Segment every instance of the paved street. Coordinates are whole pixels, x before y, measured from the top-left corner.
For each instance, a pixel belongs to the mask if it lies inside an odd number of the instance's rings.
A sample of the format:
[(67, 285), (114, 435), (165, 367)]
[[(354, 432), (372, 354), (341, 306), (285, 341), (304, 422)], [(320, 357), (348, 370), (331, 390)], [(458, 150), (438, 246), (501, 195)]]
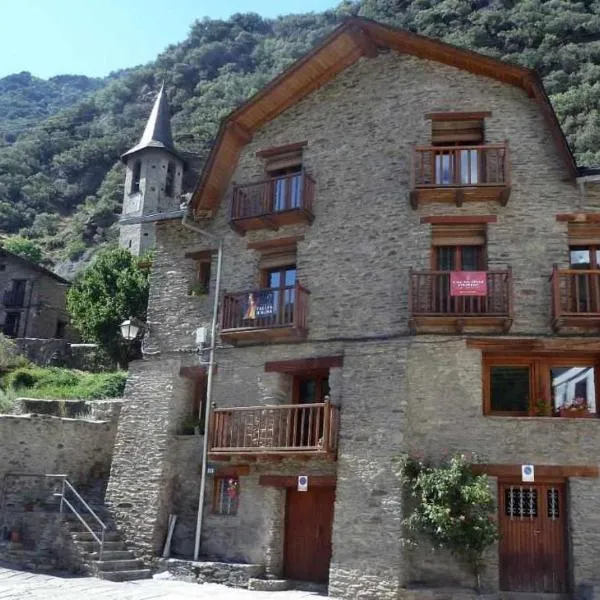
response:
[(189, 600), (302, 600), (311, 598), (316, 600), (319, 596), (315, 594), (297, 591), (279, 592), (257, 592), (233, 589), (214, 584), (193, 584), (164, 579), (154, 579), (120, 583), (105, 581), (90, 577), (78, 578), (65, 578), (8, 569), (0, 566), (0, 600)]

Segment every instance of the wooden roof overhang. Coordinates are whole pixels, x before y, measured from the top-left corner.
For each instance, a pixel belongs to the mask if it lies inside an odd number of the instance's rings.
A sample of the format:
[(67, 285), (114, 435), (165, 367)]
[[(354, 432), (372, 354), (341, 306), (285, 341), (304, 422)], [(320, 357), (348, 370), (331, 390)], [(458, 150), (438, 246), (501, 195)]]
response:
[(254, 132), (314, 91), (331, 80), (361, 57), (375, 58), (380, 48), (388, 48), (399, 52), (442, 63), (522, 88), (538, 102), (550, 128), (569, 175), (573, 180), (577, 175), (576, 164), (541, 81), (535, 71), (447, 44), (443, 42), (359, 17), (354, 17), (347, 20), (311, 51), (297, 61), (229, 115), (222, 123), (208, 159), (192, 198), (192, 207), (197, 217), (206, 218), (212, 215), (226, 191), (243, 148), (252, 138)]

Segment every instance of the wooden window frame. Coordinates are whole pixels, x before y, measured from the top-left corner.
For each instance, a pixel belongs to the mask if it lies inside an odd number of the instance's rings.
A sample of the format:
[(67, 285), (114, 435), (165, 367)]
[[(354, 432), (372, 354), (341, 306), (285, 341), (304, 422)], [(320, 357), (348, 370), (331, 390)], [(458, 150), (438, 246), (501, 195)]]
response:
[[(293, 374), (292, 399), (292, 404), (298, 404), (300, 397), (300, 385), (302, 381), (313, 379), (316, 380), (315, 394), (317, 398), (324, 395), (322, 394), (323, 388), (323, 383), (325, 380), (329, 381), (329, 369), (316, 369), (314, 370), (297, 372)], [(323, 402), (322, 398), (321, 400), (315, 400), (316, 403)]]
[(196, 269), (195, 284), (202, 288), (204, 294), (206, 295), (210, 292), (211, 271), (212, 261), (209, 259), (202, 259), (196, 261)]
[[(557, 367), (590, 366), (594, 368), (595, 390), (596, 394), (594, 415), (599, 415), (598, 404), (600, 376), (600, 357), (584, 354), (555, 355), (557, 354), (521, 356), (496, 354), (488, 355), (483, 354), (483, 411), (485, 416), (529, 417), (552, 416), (551, 414), (540, 415), (536, 414), (536, 401), (542, 397), (548, 410), (552, 411), (551, 383), (550, 368)], [(528, 411), (493, 411), (491, 407), (491, 370), (494, 366), (517, 367), (526, 367), (530, 368), (529, 397), (529, 406)]]
[[(240, 481), (238, 475), (230, 476), (216, 475), (213, 480), (212, 514), (217, 516), (232, 517), (238, 515), (240, 492)], [(226, 485), (229, 480), (234, 480), (237, 485), (237, 495), (233, 512), (223, 512), (221, 508), (220, 496), (222, 488), (221, 484)], [(223, 494), (227, 492), (223, 490)]]

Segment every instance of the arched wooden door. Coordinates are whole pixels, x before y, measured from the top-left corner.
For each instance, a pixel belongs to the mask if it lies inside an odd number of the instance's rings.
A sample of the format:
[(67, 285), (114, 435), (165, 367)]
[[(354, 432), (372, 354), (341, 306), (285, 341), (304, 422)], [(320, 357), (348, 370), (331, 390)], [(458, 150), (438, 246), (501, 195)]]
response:
[(500, 590), (505, 591), (545, 593), (566, 593), (568, 589), (568, 579), (566, 545), (566, 524), (567, 512), (565, 488), (564, 483), (527, 484), (523, 483), (499, 483), (499, 520), (501, 537), (500, 544)]

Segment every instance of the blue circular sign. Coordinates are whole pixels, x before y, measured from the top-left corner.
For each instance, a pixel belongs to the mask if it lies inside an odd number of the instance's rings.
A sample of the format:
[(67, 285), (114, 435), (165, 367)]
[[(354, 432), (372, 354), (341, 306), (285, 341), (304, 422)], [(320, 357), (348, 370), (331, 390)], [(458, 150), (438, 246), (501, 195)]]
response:
[(308, 480), (307, 476), (299, 476), (298, 481), (299, 484), (302, 485), (306, 485)]

